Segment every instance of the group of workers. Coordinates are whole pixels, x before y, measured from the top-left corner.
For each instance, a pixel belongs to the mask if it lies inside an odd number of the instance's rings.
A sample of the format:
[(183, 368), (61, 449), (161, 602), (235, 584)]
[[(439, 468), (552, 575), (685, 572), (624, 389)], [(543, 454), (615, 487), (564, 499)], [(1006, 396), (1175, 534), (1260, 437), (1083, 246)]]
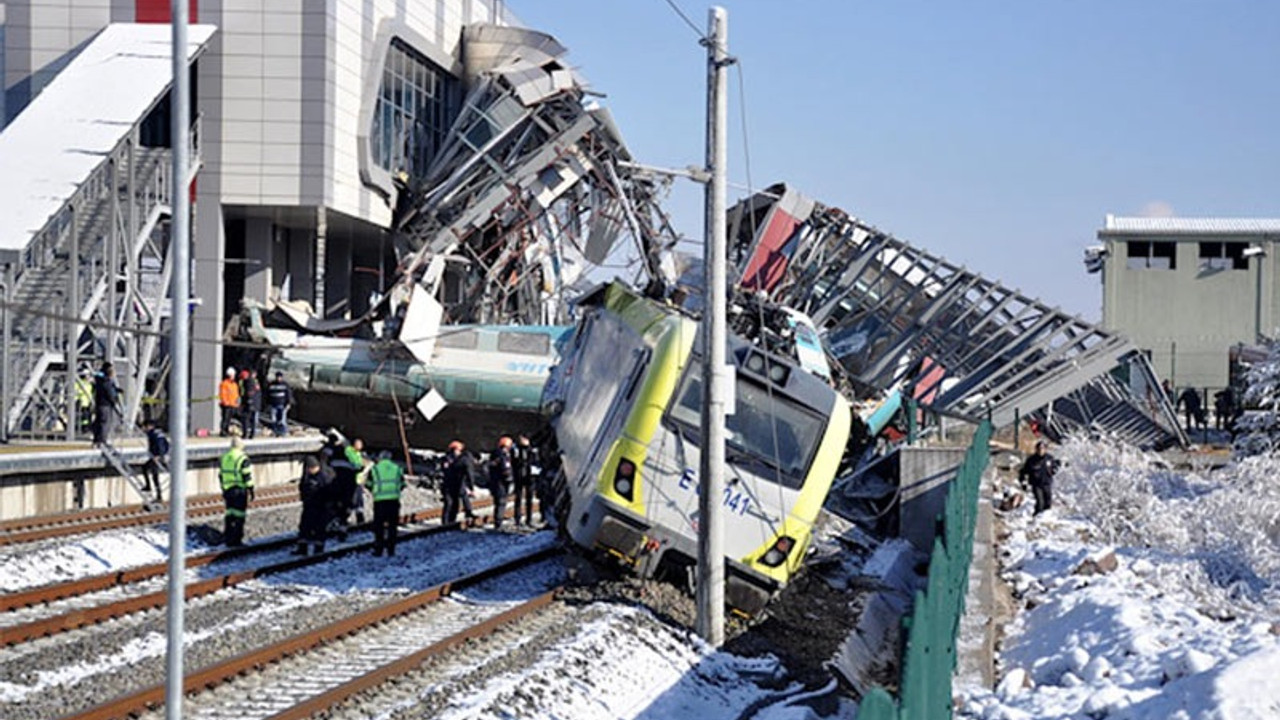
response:
[[(373, 556), (394, 556), (406, 473), (386, 450), (373, 459), (366, 454), (360, 438), (347, 443), (337, 431), (330, 431), (319, 454), (305, 457), (298, 490), (302, 504), (297, 545), (292, 553), (299, 555), (322, 554), (327, 537), (346, 538), (353, 513), (356, 525), (364, 525), (364, 494), (367, 489), (372, 498)], [(514, 494), (516, 525), (533, 525), (534, 496), (545, 503), (541, 464), (538, 451), (524, 435), (517, 442), (504, 435), (485, 462), (487, 472), (481, 471), (481, 462), (458, 440), (451, 442), (442, 462), (443, 524), (456, 524), (461, 509), (469, 526), (478, 520), (471, 503), (477, 484), (488, 488), (494, 500), (492, 520), (495, 530), (502, 527), (507, 499)], [(242, 546), (247, 507), (254, 496), (252, 465), (240, 436), (231, 428), (232, 439), (229, 450), (221, 456), (219, 474), (225, 506), (224, 544), (229, 547)]]
[[(520, 435), (517, 443), (507, 436), (502, 436), (486, 462), (486, 471), (482, 471), (479, 462), (459, 440), (451, 441), (442, 462), (441, 492), (443, 501), (442, 524), (456, 524), (459, 509), (463, 509), (467, 524), (473, 524), (477, 520), (471, 502), (477, 483), (486, 486), (493, 499), (493, 524), (495, 529), (501, 529), (504, 520), (507, 498), (514, 495), (514, 521), (516, 525), (533, 525), (533, 507), (535, 495), (545, 503), (546, 489), (543, 482), (542, 465), (538, 450), (525, 435)], [(544, 509), (540, 514), (545, 521), (546, 513)]]
[(288, 429), (287, 414), (293, 403), (292, 391), (281, 372), (276, 372), (274, 380), (267, 385), (264, 391), (255, 371), (242, 368), (237, 375), (236, 368), (228, 367), (218, 389), (218, 400), (221, 413), (220, 431), (223, 436), (231, 435), (233, 427), (238, 424), (243, 438), (253, 439), (256, 435), (261, 421), (264, 399), (269, 413), (267, 424), (277, 436), (287, 435)]

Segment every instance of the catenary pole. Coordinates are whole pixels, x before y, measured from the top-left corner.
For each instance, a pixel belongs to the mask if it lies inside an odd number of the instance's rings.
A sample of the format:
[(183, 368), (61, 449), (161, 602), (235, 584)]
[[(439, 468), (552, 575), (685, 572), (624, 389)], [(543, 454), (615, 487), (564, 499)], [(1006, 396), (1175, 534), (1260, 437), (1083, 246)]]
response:
[(727, 302), (726, 298), (727, 90), (727, 11), (717, 6), (709, 10), (709, 27), (706, 40), (708, 51), (706, 153), (706, 164), (712, 180), (706, 189), (706, 203), (704, 264), (706, 299), (701, 325), (703, 344), (703, 398), (701, 418), (701, 441), (698, 540), (697, 631), (711, 645), (718, 646), (723, 643), (724, 611), (724, 560), (721, 506), (723, 499), (725, 455), (725, 417), (732, 376), (726, 370), (726, 344)]
[(171, 444), (170, 469), (170, 535), (168, 572), (166, 710), (166, 720), (182, 720), (184, 664), (185, 497), (189, 384), (189, 294), (191, 265), (190, 261), (189, 128), (190, 111), (187, 26), (189, 0), (171, 0), (173, 78), (171, 96), (172, 187), (171, 193), (172, 228), (170, 249), (173, 265), (171, 293), (171, 359), (169, 416)]

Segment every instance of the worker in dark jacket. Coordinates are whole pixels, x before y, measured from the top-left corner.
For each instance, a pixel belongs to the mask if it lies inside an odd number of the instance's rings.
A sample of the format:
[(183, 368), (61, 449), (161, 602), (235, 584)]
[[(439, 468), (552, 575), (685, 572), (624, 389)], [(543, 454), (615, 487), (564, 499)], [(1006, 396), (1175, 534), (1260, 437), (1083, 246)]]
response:
[(1193, 432), (1193, 422), (1195, 427), (1201, 430), (1205, 430), (1205, 415), (1200, 395), (1193, 387), (1187, 387), (1181, 393), (1178, 400), (1178, 404), (1183, 407), (1186, 420), (1186, 432)]
[(245, 451), (241, 438), (233, 436), (229, 450), (220, 459), (220, 481), (225, 505), (224, 530), (224, 543), (229, 547), (243, 546), (243, 536), (247, 513), (248, 502), (255, 497), (253, 485), (251, 462)]
[(329, 531), (336, 535), (340, 541), (345, 541), (348, 533), (349, 518), (352, 508), (352, 500), (358, 489), (357, 475), (359, 471), (348, 459), (345, 454), (341, 452), (330, 460), (329, 466), (335, 477), (329, 488)]
[(473, 477), (476, 470), (474, 461), (462, 442), (456, 440), (451, 442), (442, 464), (443, 475), (441, 485), (443, 503), (442, 524), (446, 525), (456, 523), (459, 508), (466, 499), (466, 518), (469, 523), (474, 517), (468, 500), (474, 490)]
[(1046, 452), (1046, 446), (1044, 441), (1037, 441), (1033, 454), (1027, 458), (1019, 472), (1019, 480), (1025, 486), (1029, 486), (1033, 494), (1035, 505), (1034, 513), (1039, 514), (1044, 511), (1050, 509), (1052, 502), (1052, 482), (1059, 466), (1058, 460)]
[(163, 502), (162, 491), (160, 483), (160, 472), (167, 466), (167, 457), (170, 447), (169, 439), (151, 418), (143, 422), (143, 427), (147, 441), (148, 459), (144, 467), (144, 478), (148, 492), (153, 493), (156, 502)]
[(285, 381), (282, 372), (277, 371), (272, 382), (266, 387), (266, 397), (270, 413), (270, 422), (273, 432), (278, 436), (284, 436), (288, 434), (288, 423), (287, 419), (288, 409), (293, 405), (293, 397), (291, 388)]
[(103, 362), (99, 373), (95, 375), (93, 388), (95, 405), (93, 443), (98, 446), (108, 443), (122, 414), (119, 398), (121, 390), (117, 383), (114, 368), (110, 362)]
[(304, 471), (299, 483), (299, 490), (302, 509), (300, 519), (298, 544), (292, 554), (307, 555), (310, 548), (310, 554), (318, 554), (324, 551), (326, 526), (328, 522), (328, 489), (333, 480), (333, 472), (322, 465), (317, 456), (308, 456), (304, 461)]
[(391, 453), (384, 451), (378, 455), (378, 460), (369, 469), (365, 483), (373, 497), (373, 512), (374, 556), (381, 556), (385, 550), (387, 556), (394, 556), (397, 536), (397, 526), (401, 508), (400, 498), (404, 485), (404, 473), (400, 466), (391, 460)]
[(535, 483), (540, 470), (538, 450), (532, 446), (528, 437), (520, 434), (512, 452), (514, 500), (514, 519), (517, 526), (524, 524), (532, 526), (533, 507)]
[(493, 499), (493, 525), (495, 530), (500, 530), (504, 519), (506, 501), (514, 476), (511, 450), (513, 443), (510, 437), (504, 436), (498, 440), (497, 446), (489, 461), (489, 489)]
[(250, 439), (255, 437), (259, 422), (262, 406), (262, 390), (255, 372), (246, 369), (241, 371), (241, 422), (245, 438)]

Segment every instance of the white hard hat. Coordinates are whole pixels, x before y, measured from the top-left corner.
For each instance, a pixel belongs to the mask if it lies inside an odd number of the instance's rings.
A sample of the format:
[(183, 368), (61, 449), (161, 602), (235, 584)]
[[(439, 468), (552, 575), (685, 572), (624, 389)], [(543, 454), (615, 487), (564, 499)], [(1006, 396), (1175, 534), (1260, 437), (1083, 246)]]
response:
[(235, 367), (228, 367), (225, 374), (229, 378), (235, 378)]

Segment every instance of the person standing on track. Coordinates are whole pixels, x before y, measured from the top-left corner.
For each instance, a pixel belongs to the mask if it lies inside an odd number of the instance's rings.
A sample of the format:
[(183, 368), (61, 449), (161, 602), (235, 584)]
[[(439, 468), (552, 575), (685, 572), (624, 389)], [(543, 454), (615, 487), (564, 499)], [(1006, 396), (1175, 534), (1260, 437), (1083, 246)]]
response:
[(225, 377), (219, 385), (219, 405), (221, 412), (220, 434), (224, 437), (230, 435), (232, 422), (239, 413), (240, 403), (240, 391), (234, 367), (227, 367)]
[(355, 467), (357, 480), (350, 502), (350, 506), (354, 511), (357, 525), (365, 524), (363, 484), (365, 484), (370, 463), (368, 457), (364, 451), (364, 444), (362, 439), (356, 438), (345, 448), (344, 453), (348, 461)]
[[(472, 477), (475, 471), (475, 463), (461, 441), (455, 440), (450, 443), (442, 464), (443, 475), (441, 483), (443, 506), (441, 521), (443, 525), (453, 524), (457, 522), (457, 514), (464, 499), (468, 499), (473, 490)], [(466, 502), (466, 518), (469, 522), (473, 517), (469, 502)]]
[[(523, 524), (532, 526), (534, 491), (534, 486), (539, 472), (538, 449), (532, 446), (528, 437), (520, 434), (513, 450), (514, 510), (514, 520), (517, 527)], [(522, 521), (522, 504), (524, 511), (524, 518)]]
[(253, 484), (251, 462), (244, 450), (243, 439), (233, 435), (229, 450), (220, 458), (220, 479), (225, 505), (224, 530), (224, 544), (229, 547), (242, 547), (248, 504), (255, 496)]
[(489, 462), (489, 489), (493, 499), (493, 525), (495, 530), (500, 530), (505, 516), (505, 504), (513, 478), (513, 466), (511, 454), (511, 450), (513, 443), (511, 437), (503, 436), (498, 439), (497, 446)]
[(299, 490), (302, 507), (300, 519), (298, 544), (292, 554), (308, 556), (308, 548), (313, 555), (324, 552), (326, 526), (328, 522), (328, 488), (333, 480), (333, 474), (331, 470), (323, 466), (316, 456), (307, 456), (304, 461), (304, 471), (299, 483)]
[(329, 466), (335, 477), (329, 488), (329, 531), (335, 534), (341, 542), (347, 539), (349, 522), (352, 506), (352, 500), (360, 490), (357, 479), (358, 468), (351, 461), (345, 451), (337, 450), (329, 461)]
[(401, 467), (391, 459), (391, 453), (383, 450), (378, 456), (377, 462), (370, 468), (365, 482), (373, 498), (373, 512), (374, 556), (381, 556), (384, 550), (389, 557), (394, 556), (397, 537), (397, 527), (401, 507), (400, 498), (404, 485), (404, 473)]

